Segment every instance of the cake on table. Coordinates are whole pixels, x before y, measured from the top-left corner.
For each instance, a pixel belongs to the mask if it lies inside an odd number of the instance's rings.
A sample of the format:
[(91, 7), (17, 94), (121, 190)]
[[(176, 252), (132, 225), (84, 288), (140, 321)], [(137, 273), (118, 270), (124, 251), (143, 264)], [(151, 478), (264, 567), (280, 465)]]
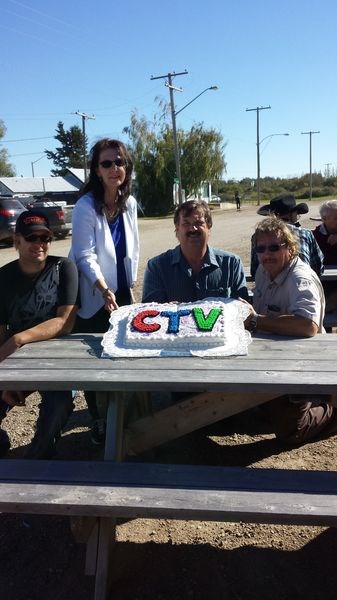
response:
[(244, 328), (244, 321), (249, 312), (248, 306), (238, 300), (209, 298), (195, 303), (168, 303), (162, 304), (154, 303), (136, 304), (122, 307), (111, 313), (109, 330), (105, 333), (102, 343), (103, 348), (102, 357), (108, 358), (121, 357), (187, 356), (223, 356), (247, 354), (249, 344), (251, 340), (250, 334)]

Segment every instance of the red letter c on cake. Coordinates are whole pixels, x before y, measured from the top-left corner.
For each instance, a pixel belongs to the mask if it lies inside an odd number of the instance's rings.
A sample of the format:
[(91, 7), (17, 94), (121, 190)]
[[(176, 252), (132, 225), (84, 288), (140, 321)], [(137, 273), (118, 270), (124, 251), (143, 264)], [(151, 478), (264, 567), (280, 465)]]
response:
[(133, 319), (131, 324), (134, 329), (140, 332), (149, 333), (154, 332), (160, 329), (160, 324), (156, 323), (145, 323), (144, 320), (149, 317), (155, 317), (159, 315), (159, 311), (153, 310), (144, 310), (137, 314)]

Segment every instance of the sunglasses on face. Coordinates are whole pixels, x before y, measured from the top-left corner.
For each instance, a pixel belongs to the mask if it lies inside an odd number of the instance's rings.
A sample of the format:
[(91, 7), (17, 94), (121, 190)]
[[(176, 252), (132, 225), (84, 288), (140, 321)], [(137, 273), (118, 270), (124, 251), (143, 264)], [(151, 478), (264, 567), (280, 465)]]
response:
[(33, 243), (38, 242), (44, 244), (50, 243), (52, 241), (52, 237), (45, 235), (39, 235), (31, 234), (33, 235), (25, 236), (24, 239), (29, 243)]
[(126, 166), (126, 163), (124, 159), (120, 158), (116, 158), (115, 160), (105, 160), (100, 162), (99, 164), (105, 169), (111, 168), (113, 166), (118, 167), (122, 167)]
[(262, 254), (266, 252), (267, 251), (274, 253), (279, 251), (281, 248), (281, 247), (286, 245), (286, 243), (282, 243), (282, 244), (259, 245), (256, 246), (256, 251), (258, 254)]

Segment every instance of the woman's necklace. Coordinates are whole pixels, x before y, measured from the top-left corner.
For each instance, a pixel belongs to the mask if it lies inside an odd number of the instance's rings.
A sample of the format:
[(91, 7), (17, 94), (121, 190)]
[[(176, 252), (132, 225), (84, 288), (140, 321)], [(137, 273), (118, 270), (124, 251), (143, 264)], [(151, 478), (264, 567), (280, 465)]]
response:
[(112, 221), (116, 216), (117, 214), (117, 207), (115, 206), (112, 208), (111, 208), (106, 205), (104, 205), (103, 210), (106, 217), (108, 221)]

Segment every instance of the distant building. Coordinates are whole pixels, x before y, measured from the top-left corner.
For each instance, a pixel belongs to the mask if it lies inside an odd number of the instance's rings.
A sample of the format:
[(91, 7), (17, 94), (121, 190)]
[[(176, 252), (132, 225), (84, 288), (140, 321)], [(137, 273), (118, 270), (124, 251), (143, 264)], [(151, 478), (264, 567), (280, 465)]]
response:
[(74, 176), (71, 182), (65, 177), (0, 177), (0, 195), (5, 196), (24, 196), (28, 195), (36, 197), (47, 197), (54, 200), (65, 201), (69, 204), (74, 204), (78, 197), (78, 192), (82, 184), (79, 179)]

